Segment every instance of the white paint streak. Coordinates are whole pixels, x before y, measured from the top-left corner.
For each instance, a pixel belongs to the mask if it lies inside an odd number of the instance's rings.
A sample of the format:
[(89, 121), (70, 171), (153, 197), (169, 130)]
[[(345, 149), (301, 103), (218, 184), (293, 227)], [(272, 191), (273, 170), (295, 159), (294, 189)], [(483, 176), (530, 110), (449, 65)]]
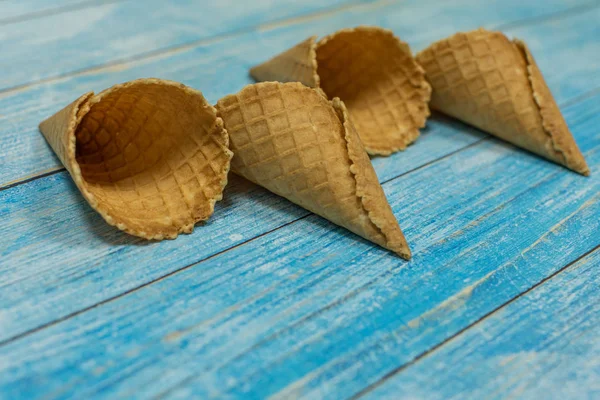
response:
[(233, 242), (235, 242), (243, 240), (243, 235), (236, 233), (234, 234), (229, 235), (229, 240)]
[(488, 280), (492, 275), (496, 273), (496, 270), (492, 270), (483, 277), (454, 295), (448, 298), (434, 308), (428, 311), (408, 322), (407, 325), (411, 328), (418, 328), (424, 320), (437, 314), (454, 310), (464, 306), (466, 302), (471, 296), (474, 290)]

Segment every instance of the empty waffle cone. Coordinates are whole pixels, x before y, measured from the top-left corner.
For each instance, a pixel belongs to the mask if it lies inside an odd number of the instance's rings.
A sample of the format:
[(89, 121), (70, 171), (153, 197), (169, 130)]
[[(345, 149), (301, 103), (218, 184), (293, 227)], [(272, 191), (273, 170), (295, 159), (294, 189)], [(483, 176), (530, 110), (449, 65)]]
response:
[(316, 88), (320, 87), (320, 80), (317, 71), (316, 36), (313, 36), (296, 45), (265, 63), (255, 67), (250, 70), (250, 74), (256, 81), (299, 82), (309, 87)]
[(351, 29), (343, 29), (316, 42), (315, 36), (306, 40), (268, 61), (251, 69), (250, 73), (258, 81), (270, 80), (284, 82), (297, 81), (311, 87), (320, 87), (330, 98), (339, 97), (347, 105), (350, 118), (354, 124), (368, 154), (386, 155), (404, 149), (418, 138), (420, 128), (424, 127), (429, 113), (428, 103), (431, 89), (424, 76), (424, 70), (415, 62), (408, 45), (395, 37), (391, 31), (376, 27), (359, 27)]
[(589, 175), (589, 169), (534, 59), (525, 44), (518, 40), (511, 41), (501, 33), (481, 29), (465, 33), (459, 33), (433, 44), (417, 55), (418, 62), (422, 65), (433, 88), (431, 107), (475, 126), (496, 136), (582, 174)]
[(217, 109), (230, 135), (231, 147), (235, 155), (232, 161), (232, 170), (259, 185), (369, 240), (406, 258), (410, 259), (410, 250), (388, 203), (369, 159), (358, 136), (349, 120), (343, 103), (336, 97), (331, 103), (320, 90), (315, 90), (298, 83), (267, 82), (247, 86), (237, 94), (227, 96), (218, 101)]
[(96, 95), (88, 93), (40, 124), (40, 130), (72, 177), (85, 199), (110, 224), (133, 235), (148, 239), (175, 238), (180, 232), (191, 233), (196, 222), (208, 219), (213, 214), (215, 202), (221, 199), (223, 189), (226, 184), (232, 154), (228, 149), (228, 138), (221, 119), (217, 117), (215, 108), (208, 104), (200, 92), (178, 83), (155, 79), (142, 79), (114, 86)]

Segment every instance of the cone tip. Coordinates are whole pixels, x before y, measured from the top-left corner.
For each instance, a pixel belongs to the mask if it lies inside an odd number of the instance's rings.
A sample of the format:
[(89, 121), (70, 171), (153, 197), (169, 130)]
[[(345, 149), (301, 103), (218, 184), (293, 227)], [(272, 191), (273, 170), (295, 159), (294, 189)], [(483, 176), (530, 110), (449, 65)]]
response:
[(586, 163), (583, 168), (577, 171), (578, 172), (584, 176), (589, 177), (591, 174), (591, 172)]
[(397, 251), (396, 254), (397, 254), (402, 258), (407, 261), (410, 261), (412, 257), (412, 254), (410, 249), (407, 245), (406, 247), (402, 249)]

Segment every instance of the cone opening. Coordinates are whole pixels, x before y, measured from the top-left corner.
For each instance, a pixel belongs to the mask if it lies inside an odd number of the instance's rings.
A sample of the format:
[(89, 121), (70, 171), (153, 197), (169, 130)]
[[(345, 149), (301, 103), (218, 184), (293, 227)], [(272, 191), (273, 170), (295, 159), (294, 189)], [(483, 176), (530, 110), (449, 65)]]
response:
[(94, 197), (99, 208), (103, 208), (116, 225), (130, 232), (162, 232), (157, 236), (174, 237), (179, 231), (190, 232), (195, 222), (208, 218), (212, 214), (214, 202), (220, 198), (224, 180), (229, 166), (229, 152), (224, 148), (222, 123), (214, 110), (199, 93), (179, 85), (138, 82), (114, 87), (93, 98), (89, 109), (76, 129), (76, 160), (79, 165), (86, 190)]
[(426, 118), (429, 114), (427, 103), (431, 91), (425, 80), (423, 71), (414, 60), (408, 46), (393, 35), (390, 31), (378, 28), (360, 27), (353, 29), (340, 31), (321, 40), (317, 48), (317, 69), (321, 82), (321, 87), (330, 98), (337, 97), (343, 100), (350, 112), (351, 119), (359, 132), (364, 145), (371, 153), (386, 154), (404, 148), (418, 137), (418, 128), (424, 126)]

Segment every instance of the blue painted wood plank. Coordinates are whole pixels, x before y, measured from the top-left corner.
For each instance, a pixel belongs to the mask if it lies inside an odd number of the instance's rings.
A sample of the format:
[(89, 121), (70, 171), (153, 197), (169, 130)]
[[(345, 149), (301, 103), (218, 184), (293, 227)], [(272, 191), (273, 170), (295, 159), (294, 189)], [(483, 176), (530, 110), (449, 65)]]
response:
[(0, 90), (15, 87), (42, 80), (96, 67), (119, 60), (127, 60), (158, 51), (189, 44), (201, 40), (251, 29), (266, 23), (287, 18), (301, 16), (335, 8), (351, 2), (347, 0), (320, 1), (264, 0), (244, 4), (234, 0), (224, 1), (200, 2), (193, 0), (179, 0), (166, 2), (161, 0), (104, 2), (92, 7), (78, 8), (71, 11), (0, 26), (1, 63), (12, 68), (3, 68), (3, 73), (0, 77)]
[[(0, 347), (0, 386), (6, 396), (40, 397), (151, 397), (161, 394), (185, 397), (193, 392), (200, 397), (215, 395), (259, 399), (269, 395), (344, 398), (380, 379), (383, 375), (462, 329), (600, 243), (600, 174), (585, 178), (508, 145), (491, 139), (383, 185), (395, 212), (404, 225), (408, 237), (416, 238), (414, 260), (408, 264), (314, 215), (95, 308)], [(574, 129), (593, 171), (600, 167), (600, 139), (594, 130), (600, 121), (600, 95), (565, 109), (567, 120)]]
[(4, 0), (0, 2), (0, 25), (42, 17), (52, 14), (56, 14), (74, 9), (93, 6), (105, 2), (114, 2), (120, 0), (55, 0), (51, 1), (45, 0)]
[[(180, 282), (171, 282), (176, 277), (180, 276), (180, 274), (160, 282), (168, 281), (170, 283), (162, 285), (169, 285), (173, 284), (173, 286), (157, 286), (159, 283), (149, 286), (145, 289), (142, 297), (138, 297), (131, 299), (132, 303), (120, 303), (120, 308), (110, 308), (107, 313), (104, 307), (110, 307), (112, 303), (100, 307), (97, 309), (104, 309), (106, 313), (96, 314), (96, 320), (91, 320), (92, 324), (85, 328), (80, 327), (81, 320), (77, 320), (62, 331), (63, 339), (67, 332), (70, 336), (72, 332), (82, 335), (84, 330), (89, 336), (76, 336), (75, 343), (69, 343), (70, 347), (67, 348), (74, 352), (78, 351), (81, 358), (77, 359), (78, 356), (69, 354), (67, 358), (72, 357), (66, 360), (62, 358), (54, 359), (60, 365), (56, 366), (50, 365), (49, 369), (55, 368), (54, 370), (63, 368), (62, 375), (53, 375), (43, 368), (43, 366), (36, 365), (32, 367), (33, 373), (41, 371), (40, 375), (33, 378), (30, 382), (32, 394), (35, 394), (35, 384), (45, 379), (49, 379), (53, 377), (65, 377), (69, 384), (76, 385), (70, 388), (68, 387), (62, 387), (56, 390), (64, 390), (60, 393), (53, 393), (66, 395), (75, 393), (78, 384), (90, 383), (91, 386), (87, 389), (91, 392), (96, 391), (106, 396), (110, 396), (120, 389), (122, 394), (136, 389), (136, 383), (145, 382), (149, 384), (143, 387), (146, 392), (141, 392), (147, 394), (156, 393), (160, 391), (177, 385), (178, 382), (187, 375), (188, 377), (192, 376), (196, 373), (203, 372), (205, 368), (209, 368), (210, 364), (202, 364), (203, 360), (200, 361), (187, 359), (186, 357), (197, 357), (199, 347), (204, 346), (204, 343), (207, 339), (206, 334), (203, 330), (206, 326), (216, 322), (210, 320), (216, 315), (209, 315), (205, 314), (198, 316), (192, 315), (195, 320), (190, 321), (189, 316), (184, 313), (196, 314), (200, 312), (193, 307), (199, 307), (203, 312), (205, 305), (207, 308), (214, 307), (208, 310), (208, 313), (216, 313), (218, 321), (222, 323), (218, 325), (215, 334), (207, 340), (216, 340), (218, 344), (222, 345), (214, 351), (221, 351), (221, 353), (211, 353), (215, 356), (210, 360), (214, 365), (225, 360), (219, 356), (230, 356), (234, 351), (239, 350), (234, 346), (255, 346), (260, 343), (260, 339), (259, 335), (264, 335), (268, 338), (269, 331), (261, 330), (262, 329), (258, 323), (258, 321), (250, 325), (247, 321), (255, 321), (249, 318), (259, 317), (260, 321), (267, 324), (266, 328), (276, 330), (282, 327), (287, 322), (280, 319), (282, 312), (284, 317), (289, 317), (288, 321), (302, 317), (297, 312), (299, 308), (301, 312), (310, 312), (305, 308), (314, 307), (312, 311), (320, 310), (319, 306), (324, 303), (317, 304), (313, 303), (303, 303), (308, 293), (309, 298), (311, 294), (321, 294), (320, 300), (325, 300), (325, 305), (330, 300), (334, 299), (338, 296), (347, 298), (353, 296), (352, 288), (358, 286), (353, 286), (361, 283), (359, 279), (353, 280), (357, 274), (349, 274), (354, 271), (354, 273), (364, 271), (362, 265), (358, 266), (352, 264), (362, 262), (361, 255), (365, 252), (373, 251), (369, 245), (365, 243), (361, 243), (357, 245), (356, 249), (352, 248), (355, 253), (348, 254), (348, 258), (334, 255), (332, 256), (331, 252), (341, 251), (343, 248), (345, 252), (350, 242), (354, 244), (354, 239), (339, 231), (335, 232), (334, 238), (328, 237), (327, 233), (331, 227), (326, 224), (319, 226), (322, 221), (310, 216), (311, 220), (306, 220), (313, 223), (307, 226), (313, 227), (318, 234), (323, 234), (326, 243), (333, 243), (321, 251), (317, 250), (315, 254), (309, 255), (304, 259), (299, 258), (307, 250), (307, 246), (303, 248), (297, 247), (301, 244), (292, 244), (285, 247), (285, 251), (278, 256), (285, 254), (288, 258), (297, 261), (296, 265), (291, 264), (291, 268), (307, 267), (309, 270), (311, 262), (317, 264), (315, 268), (322, 268), (320, 272), (325, 275), (311, 276), (318, 282), (329, 279), (336, 279), (335, 282), (328, 281), (326, 285), (333, 284), (333, 286), (320, 287), (316, 290), (323, 290), (320, 292), (310, 292), (311, 284), (314, 281), (297, 281), (302, 278), (294, 276), (295, 272), (286, 271), (285, 267), (290, 268), (290, 266), (274, 257), (273, 265), (266, 265), (262, 264), (261, 254), (264, 255), (264, 249), (255, 249), (253, 254), (255, 258), (250, 265), (250, 269), (245, 271), (245, 277), (240, 277), (235, 281), (239, 284), (230, 286), (227, 283), (228, 278), (236, 275), (221, 276), (217, 276), (221, 279), (215, 279), (204, 276), (207, 280), (199, 285), (204, 285), (213, 283), (217, 285), (225, 285), (220, 287), (215, 287), (199, 297), (205, 303), (197, 303), (195, 298), (184, 296), (181, 293), (189, 289), (193, 294), (198, 294), (198, 290), (202, 290), (197, 287), (198, 283), (197, 279), (199, 271), (196, 269), (203, 268), (207, 264), (209, 269), (212, 265), (205, 262), (187, 270), (191, 272), (187, 275), (187, 279), (191, 280), (188, 285), (184, 285)], [(444, 226), (442, 220), (438, 220), (435, 211), (445, 210), (449, 207), (451, 209), (441, 215), (452, 216), (458, 215), (455, 227), (462, 223), (465, 224), (473, 214), (460, 214), (465, 208), (465, 204), (468, 204), (471, 198), (475, 202), (481, 201), (485, 203), (485, 200), (492, 203), (484, 206), (481, 204), (477, 205), (482, 209), (477, 209), (477, 213), (485, 211), (485, 207), (492, 207), (495, 205), (504, 203), (494, 203), (492, 199), (486, 197), (486, 191), (490, 191), (490, 179), (495, 175), (491, 172), (495, 170), (491, 164), (487, 170), (487, 175), (483, 173), (474, 179), (477, 183), (469, 182), (473, 178), (467, 174), (469, 171), (462, 171), (461, 174), (463, 185), (470, 183), (476, 185), (480, 185), (479, 189), (471, 191), (465, 198), (460, 192), (444, 192), (443, 194), (447, 196), (449, 195), (458, 202), (449, 206), (448, 202), (444, 203), (443, 197), (429, 197), (428, 187), (423, 185), (418, 184), (408, 185), (409, 188), (416, 189), (415, 195), (420, 197), (421, 202), (420, 209), (415, 207), (409, 209), (407, 212), (415, 212), (421, 210), (430, 221), (423, 233), (426, 237), (433, 236), (430, 240), (434, 240), (436, 234), (440, 235), (438, 239), (445, 234), (449, 233), (453, 233), (452, 227)], [(285, 288), (281, 289), (275, 288), (268, 292), (269, 287), (260, 287), (261, 281), (257, 287), (251, 287), (246, 291), (239, 294), (238, 301), (241, 299), (250, 298), (251, 302), (254, 301), (252, 296), (259, 296), (259, 299), (251, 305), (255, 305), (257, 301), (259, 305), (258, 310), (248, 310), (245, 305), (236, 308), (237, 304), (234, 292), (247, 283), (246, 277), (255, 275), (254, 279), (261, 279), (260, 273), (262, 277), (275, 275), (274, 279), (263, 282), (266, 284), (277, 285), (278, 282), (292, 282)], [(514, 194), (519, 183), (516, 177), (510, 183), (500, 187), (493, 187), (497, 191), (506, 191), (505, 197), (500, 197), (497, 201), (509, 199), (514, 199), (510, 204), (514, 204), (515, 199), (522, 199), (522, 196)], [(144, 307), (148, 307), (164, 301), (163, 296), (174, 297), (171, 301), (167, 301), (167, 306), (176, 308), (170, 315), (159, 315), (163, 312), (166, 314), (161, 305), (152, 309), (152, 312), (157, 313), (159, 318), (147, 322), (149, 318), (148, 309), (141, 309)], [(51, 332), (48, 336), (43, 337), (37, 342), (29, 343), (28, 349), (30, 352), (32, 348), (36, 348), (46, 349), (44, 353), (40, 357), (48, 357), (51, 353), (47, 346), (53, 343), (52, 340), (55, 340)], [(232, 265), (238, 268), (238, 266), (234, 261), (243, 262), (244, 258), (238, 254), (237, 258), (227, 259), (221, 259), (218, 264), (212, 264), (213, 272), (218, 274), (223, 272), (222, 269), (224, 265)], [(518, 176), (523, 180), (531, 170), (529, 165), (517, 162), (517, 167), (511, 171), (510, 165), (502, 164), (510, 172), (523, 174)], [(547, 219), (542, 222), (535, 232), (539, 233), (543, 232), (544, 226), (548, 227), (549, 222), (554, 218), (561, 215), (565, 210), (558, 207), (554, 209), (554, 213), (546, 217)], [(347, 263), (351, 264), (347, 275), (343, 275), (338, 269), (331, 271), (332, 263), (335, 268), (335, 263), (343, 264)], [(92, 344), (97, 344), (92, 339), (98, 340), (100, 344), (99, 346), (102, 351), (107, 351), (108, 355), (102, 359), (102, 356), (94, 357), (95, 351)], [(147, 358), (142, 357), (135, 353), (142, 350), (135, 348), (141, 343), (152, 350)], [(488, 225), (485, 230), (479, 230), (476, 235), (471, 236), (471, 242), (477, 235), (481, 236), (482, 234), (494, 229), (496, 225), (500, 224), (501, 219), (497, 218), (491, 226)], [(154, 338), (154, 334), (159, 336), (163, 334), (167, 335), (166, 341), (171, 344), (161, 347), (161, 343), (157, 346)], [(377, 272), (382, 265), (375, 263), (367, 263), (364, 268), (372, 268), (368, 273), (372, 273), (371, 277), (375, 277)], [(251, 330), (248, 332), (249, 338), (242, 338), (246, 341), (237, 341), (239, 336), (240, 328), (250, 326)], [(556, 174), (561, 174), (566, 173), (558, 167), (548, 165), (542, 161), (538, 160), (541, 164), (537, 165), (542, 169), (546, 168), (553, 168)], [(232, 341), (232, 346), (226, 349), (223, 348), (222, 338), (217, 338), (216, 335), (225, 332), (224, 338), (228, 338)], [(155, 324), (161, 324), (168, 327), (175, 332), (163, 332), (152, 330), (156, 328)], [(167, 361), (171, 364), (163, 364), (162, 366), (158, 363), (153, 364), (153, 357), (157, 357), (162, 358), (168, 356)], [(194, 323), (203, 323), (205, 326), (195, 326), (194, 330), (186, 332), (182, 335), (179, 328), (185, 331), (185, 328)], [(328, 386), (320, 386), (315, 389), (317, 393), (324, 392), (335, 389), (335, 385)], [(442, 172), (446, 172), (445, 181), (438, 180), (437, 183), (448, 182), (449, 178), (447, 174), (448, 168), (447, 164), (445, 169), (439, 169), (434, 172), (439, 176)], [(291, 239), (297, 238), (288, 231), (286, 234), (288, 236), (278, 237), (283, 244)], [(300, 333), (298, 337), (302, 343), (302, 339), (306, 340), (318, 336), (318, 332), (313, 331), (303, 338)], [(198, 382), (190, 382), (190, 386), (183, 386), (180, 391), (174, 393), (185, 394), (188, 389), (194, 388), (194, 384), (198, 384)], [(570, 248), (564, 257), (572, 255), (582, 249), (582, 244), (578, 247)], [(234, 301), (229, 305), (235, 309), (227, 309), (226, 304), (210, 304), (211, 300), (215, 301), (215, 298), (217, 303), (220, 301)], [(597, 208), (592, 208), (584, 207), (583, 213), (588, 212), (592, 217), (597, 214)], [(348, 375), (338, 374), (334, 376), (343, 384), (347, 383)], [(285, 352), (291, 348), (282, 346), (276, 353), (280, 356), (286, 357)], [(123, 361), (119, 355), (118, 351), (115, 351), (115, 347), (119, 350), (128, 349), (122, 353), (127, 358), (132, 358), (132, 361), (127, 360)], [(85, 375), (81, 376), (74, 376), (79, 372), (99, 375), (96, 380)], [(434, 176), (430, 175), (421, 175), (420, 178), (426, 180), (435, 184)], [(115, 315), (125, 319), (125, 325), (119, 325), (117, 321), (110, 318), (116, 318)], [(49, 382), (47, 386), (48, 390), (55, 390), (58, 382)], [(276, 386), (268, 381), (263, 390), (267, 392)], [(534, 200), (530, 198), (528, 203), (530, 207), (535, 205), (535, 199), (539, 199), (539, 192), (536, 196), (532, 196)], [(363, 315), (363, 319), (358, 319), (359, 323), (367, 324), (371, 323), (368, 317)], [(289, 300), (285, 291), (299, 292), (297, 296), (293, 296)], [(233, 388), (231, 393), (244, 393), (244, 390), (253, 390), (247, 388), (237, 389)], [(136, 328), (133, 327), (137, 321), (143, 321), (142, 325), (148, 322), (148, 325)], [(218, 375), (212, 371), (212, 375), (203, 377), (210, 382), (212, 382), (212, 378)], [(476, 157), (472, 153), (470, 157), (474, 157), (472, 163), (480, 162), (479, 156), (476, 152)], [(580, 227), (576, 224), (575, 228), (571, 227), (568, 233), (572, 235)], [(492, 151), (487, 147), (487, 155), (491, 154), (497, 156), (498, 149)], [(534, 178), (538, 179), (542, 179), (542, 172), (538, 169)], [(418, 220), (412, 226), (413, 232), (420, 228)], [(228, 376), (227, 373), (240, 367), (235, 365), (228, 371), (222, 372), (224, 376)], [(18, 395), (18, 386), (12, 386), (8, 388), (6, 393), (10, 394), (9, 390), (17, 390)], [(545, 185), (545, 189), (540, 193), (551, 192), (554, 187), (549, 188)], [(302, 243), (310, 243), (314, 242), (314, 237), (310, 237)], [(99, 362), (98, 369), (90, 369), (94, 362)], [(439, 204), (439, 208), (428, 209), (430, 204)], [(281, 385), (283, 380), (292, 378), (289, 376), (285, 377), (275, 384)], [(579, 192), (574, 196), (579, 196), (586, 197), (587, 193)], [(376, 310), (377, 308), (377, 303), (366, 304)], [(281, 324), (273, 329), (273, 324), (269, 325), (271, 321)], [(109, 364), (115, 360), (120, 364), (116, 367)], [(397, 203), (394, 208), (398, 212), (399, 208), (404, 205)], [(165, 374), (165, 365), (168, 365), (172, 368)], [(383, 267), (392, 266), (391, 261), (388, 261), (387, 264), (383, 263)], [(531, 156), (522, 153), (521, 156), (530, 160)], [(318, 365), (319, 360), (308, 359), (315, 364), (313, 365)], [(445, 251), (446, 247), (438, 247), (436, 251)], [(161, 290), (165, 292), (161, 294), (148, 295)], [(341, 234), (342, 239), (348, 239), (337, 245)], [(590, 147), (587, 152), (594, 152), (596, 147)], [(26, 362), (33, 359), (27, 358), (30, 354), (26, 354), (24, 358)], [(182, 371), (186, 366), (191, 366), (190, 371)], [(358, 311), (362, 306), (362, 302), (358, 305), (354, 305)], [(125, 381), (119, 381), (119, 379), (131, 378), (133, 380)], [(176, 363), (178, 359), (183, 359), (182, 365)], [(10, 377), (19, 376), (17, 367), (17, 374), (7, 375)], [(306, 371), (306, 367), (299, 369), (299, 373)], [(572, 200), (572, 198), (564, 195), (563, 199)], [(125, 337), (123, 336), (133, 332), (132, 337)], [(152, 379), (155, 372), (160, 378)], [(391, 192), (394, 196), (399, 197), (398, 192)], [(242, 308), (244, 313), (234, 314)], [(531, 219), (536, 213), (526, 215)], [(327, 291), (330, 288), (336, 289), (332, 293)], [(349, 385), (344, 385), (344, 387), (348, 386), (347, 391), (352, 391)], [(103, 362), (110, 366), (108, 372), (106, 367)], [(427, 287), (430, 291), (438, 288)], [(599, 110), (591, 108), (595, 114)], [(13, 352), (8, 354), (13, 356), (18, 353)], [(256, 369), (254, 365), (254, 370), (250, 369), (250, 371), (256, 373)], [(587, 109), (577, 111), (581, 112), (590, 111)], [(188, 349), (192, 351), (191, 355), (187, 354)], [(256, 385), (265, 383), (259, 380)], [(262, 271), (257, 272), (261, 267), (265, 267)], [(575, 203), (581, 199), (575, 197)], [(262, 288), (264, 292), (255, 292)], [(328, 295), (332, 297), (323, 299), (323, 297)], [(597, 226), (592, 225), (591, 227), (597, 230)], [(404, 188), (396, 188), (396, 190), (404, 190)], [(333, 321), (333, 317), (325, 321)], [(230, 386), (236, 384), (229, 381)], [(351, 314), (352, 309), (345, 313)], [(299, 387), (306, 390), (307, 386)], [(255, 392), (250, 393), (257, 393), (257, 388), (254, 387)], [(23, 215), (23, 220), (29, 216)], [(51, 346), (57, 349), (61, 346)], [(136, 368), (141, 368), (138, 372), (135, 371)], [(472, 167), (470, 173), (476, 169)], [(347, 369), (342, 372), (348, 374)], [(201, 385), (207, 381), (201, 381), (200, 384)], [(87, 313), (80, 316), (82, 319)], [(178, 326), (172, 326), (178, 323), (181, 324)], [(518, 247), (513, 241), (512, 245)], [(541, 253), (545, 255), (546, 249)], [(76, 274), (78, 270), (71, 271)], [(8, 357), (9, 361), (15, 359)], [(210, 385), (204, 387), (211, 389)], [(324, 327), (328, 322), (323, 322)], [(323, 326), (322, 333), (326, 330)], [(78, 337), (81, 342), (76, 342)], [(550, 201), (547, 195), (546, 201)], [(295, 250), (288, 253), (286, 253), (292, 249)], [(352, 260), (352, 256), (358, 257)], [(250, 283), (256, 285), (256, 281)], [(439, 297), (434, 301), (440, 301)], [(281, 307), (287, 307), (284, 311)], [(266, 311), (272, 311), (269, 315)], [(230, 375), (236, 378), (238, 375)], [(342, 317), (347, 314), (341, 313)], [(448, 275), (447, 277), (453, 277), (453, 275)], [(260, 314), (264, 311), (266, 315)], [(335, 317), (339, 317), (339, 315), (334, 314)], [(219, 310), (219, 306), (224, 307)], [(379, 322), (376, 318), (375, 323)], [(504, 146), (499, 145), (501, 149)], [(592, 186), (597, 189), (598, 186)], [(426, 199), (432, 203), (426, 202)], [(272, 296), (266, 298), (263, 296)], [(568, 243), (569, 237), (566, 238)], [(564, 246), (565, 242), (560, 245)], [(277, 367), (276, 361), (274, 366)], [(487, 186), (483, 183), (487, 182)], [(527, 237), (525, 240), (531, 239)], [(278, 265), (276, 261), (280, 261)], [(190, 273), (194, 270), (194, 274)], [(135, 292), (132, 296), (136, 296)], [(185, 304), (177, 304), (182, 302)], [(172, 320), (176, 320), (174, 324)], [(35, 347), (36, 343), (39, 347)], [(200, 357), (205, 353), (201, 353)], [(335, 357), (333, 353), (331, 357)], [(406, 202), (406, 199), (401, 200)], [(548, 204), (543, 205), (548, 207)], [(481, 256), (479, 261), (482, 261)], [(69, 324), (69, 321), (64, 322)], [(22, 340), (27, 340), (27, 337)], [(111, 373), (116, 371), (116, 374)], [(308, 386), (309, 390), (312, 388)], [(263, 244), (266, 242), (260, 242)], [(325, 268), (329, 265), (329, 268)], [(83, 368), (78, 370), (77, 368)], [(545, 166), (542, 168), (541, 165)], [(83, 243), (75, 242), (81, 244)], [(28, 376), (33, 377), (33, 375)]]
[[(190, 371), (187, 376), (196, 376), (176, 387), (172, 397), (184, 397), (188, 394), (208, 395), (213, 390), (227, 396), (242, 398), (295, 398), (344, 398), (355, 394), (391, 371), (454, 334), (600, 243), (600, 178), (588, 181), (560, 172), (543, 174), (531, 164), (526, 169), (515, 156), (502, 157), (502, 148), (491, 143), (472, 148), (440, 163), (437, 172), (446, 184), (453, 182), (452, 196), (442, 182), (433, 179), (423, 186), (442, 188), (445, 207), (441, 210), (430, 200), (422, 211), (429, 224), (413, 217), (406, 233), (436, 225), (417, 245), (415, 260), (405, 267), (369, 254), (356, 257), (331, 257), (328, 274), (336, 276), (328, 282), (323, 278), (297, 284), (287, 309), (266, 308), (263, 315), (255, 311), (252, 320), (242, 310), (227, 319), (252, 324), (242, 339), (224, 332), (242, 332), (244, 325), (214, 324), (233, 344), (207, 340), (205, 326), (184, 330), (179, 342), (194, 350), (190, 357), (208, 357), (218, 364), (204, 365), (195, 360), (189, 361), (196, 372)], [(595, 167), (600, 165), (600, 137), (594, 133), (594, 138), (583, 143)], [(392, 188), (410, 193), (412, 179), (429, 178), (416, 173)], [(148, 376), (141, 372), (122, 386), (115, 384), (115, 389), (142, 383)], [(166, 379), (147, 389), (169, 391), (173, 384)], [(343, 243), (320, 253), (325, 257), (348, 246)], [(481, 162), (500, 157), (489, 170)], [(517, 175), (510, 188), (498, 188), (498, 183), (510, 182)], [(449, 175), (442, 171), (458, 165), (461, 169)], [(275, 262), (272, 268), (283, 268), (287, 263)], [(162, 368), (173, 366), (170, 361), (163, 362)], [(267, 288), (276, 285), (270, 278)], [(392, 189), (391, 197), (401, 196)], [(478, 160), (470, 164), (469, 155)]]
[[(0, 290), (2, 297), (0, 304), (0, 342), (9, 338), (100, 302), (152, 281), (167, 274), (308, 215), (307, 211), (240, 178), (231, 176), (222, 201), (218, 202), (214, 216), (205, 224), (198, 226), (193, 234), (182, 236), (175, 241), (152, 243), (130, 236), (107, 225), (95, 211), (90, 208), (77, 190), (66, 171), (0, 192), (0, 271)], [(384, 181), (417, 168), (442, 156), (482, 139), (485, 135), (456, 123), (450, 124), (448, 119), (441, 119), (447, 124), (433, 123), (424, 135), (418, 148), (414, 146), (402, 154), (375, 160), (378, 176)]]
[[(146, 76), (153, 76), (180, 81), (201, 90), (211, 102), (242, 87), (251, 82), (247, 72), (250, 67), (296, 43), (299, 39), (314, 34), (324, 35), (342, 27), (366, 23), (384, 26), (392, 29), (416, 49), (457, 30), (473, 29), (481, 25), (491, 27), (500, 25), (502, 21), (522, 21), (526, 17), (538, 17), (580, 2), (554, 2), (535, 7), (529, 2), (495, 0), (485, 8), (478, 7), (479, 13), (470, 12), (478, 0), (463, 0), (433, 7), (423, 7), (421, 0), (412, 0), (391, 4), (379, 3), (354, 6), (339, 12), (327, 14), (319, 18), (298, 21), (293, 25), (276, 26), (166, 54), (77, 76), (0, 95), (0, 147), (7, 149), (0, 154), (0, 187), (58, 169), (60, 164), (38, 131), (38, 123), (64, 106), (84, 92), (91, 90), (101, 90), (115, 83)], [(583, 10), (575, 8), (582, 16), (578, 23), (568, 27), (550, 22), (536, 25), (545, 30), (543, 36), (525, 29), (510, 30), (528, 41), (555, 94), (564, 101), (592, 87), (600, 86), (599, 49), (597, 26), (589, 21), (599, 17), (597, 9)], [(561, 62), (561, 69), (554, 68), (557, 52), (553, 48), (575, 48), (581, 51), (570, 63)], [(551, 31), (555, 24), (560, 31), (555, 34)]]
[(600, 341), (598, 335), (600, 331), (600, 250), (596, 250), (545, 283), (501, 309), (442, 347), (388, 380), (382, 385), (369, 393), (365, 398), (420, 398), (433, 399), (496, 398), (595, 399), (600, 398)]
[[(176, 241), (140, 245), (138, 240), (106, 226), (86, 204), (71, 183), (66, 172), (5, 191), (0, 195), (1, 215), (6, 216), (0, 224), (0, 232), (4, 239), (0, 246), (0, 286), (6, 295), (1, 305), (5, 323), (0, 324), (0, 341), (38, 327), (132, 289), (264, 233), (308, 214), (280, 198), (266, 194), (258, 189), (238, 188), (234, 181), (227, 190), (225, 202), (219, 205), (213, 219), (190, 237), (182, 237)], [(416, 146), (388, 158), (377, 158), (372, 160), (381, 181), (386, 181), (466, 146), (485, 136), (460, 124), (449, 124), (446, 119), (442, 124), (431, 123)], [(564, 22), (563, 30), (595, 20), (591, 17), (575, 16)], [(422, 228), (419, 236), (409, 237), (410, 244), (417, 246), (426, 228)], [(556, 54), (567, 45), (561, 48), (551, 47)], [(400, 218), (401, 227), (410, 222)], [(423, 193), (423, 202), (428, 201), (427, 193)]]

